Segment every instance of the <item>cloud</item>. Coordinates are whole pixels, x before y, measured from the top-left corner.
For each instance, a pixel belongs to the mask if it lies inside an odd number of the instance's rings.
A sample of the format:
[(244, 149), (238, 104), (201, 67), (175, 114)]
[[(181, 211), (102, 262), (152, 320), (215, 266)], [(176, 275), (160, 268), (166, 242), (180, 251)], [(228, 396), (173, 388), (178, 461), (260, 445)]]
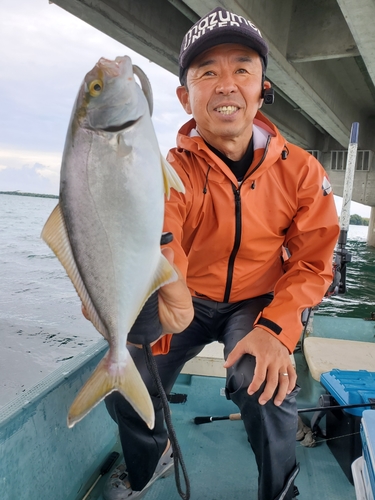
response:
[[(177, 77), (77, 18), (59, 7), (44, 0), (2, 0), (2, 11), (7, 13), (0, 18), (0, 43), (2, 47), (11, 47), (13, 50), (3, 50), (1, 54), (2, 73), (0, 83), (0, 162), (3, 171), (14, 168), (21, 174), (24, 165), (37, 163), (48, 166), (51, 177), (59, 168), (67, 130), (75, 98), (84, 76), (102, 56), (112, 59), (119, 55), (130, 55), (134, 63), (141, 67), (150, 79), (153, 90), (154, 102), (153, 120), (162, 153), (166, 154), (169, 148), (174, 146), (177, 129), (185, 120), (186, 116), (174, 94), (178, 83)], [(46, 169), (38, 177), (47, 175)]]
[[(369, 218), (371, 213), (371, 207), (366, 205), (351, 201), (350, 206), (350, 214), (356, 214), (361, 216), (362, 217)], [(342, 204), (343, 198), (335, 195), (334, 194), (334, 198), (338, 214), (340, 215), (342, 207)]]
[(19, 191), (43, 194), (58, 194), (59, 190), (59, 173), (52, 169), (48, 166), (37, 163), (31, 165), (27, 164), (19, 168), (6, 168), (0, 170), (0, 191)]
[(36, 193), (51, 194), (57, 194), (59, 190), (59, 181), (61, 161), (61, 154), (57, 153), (40, 151), (27, 150), (25, 151), (0, 148), (0, 191), (24, 191)]

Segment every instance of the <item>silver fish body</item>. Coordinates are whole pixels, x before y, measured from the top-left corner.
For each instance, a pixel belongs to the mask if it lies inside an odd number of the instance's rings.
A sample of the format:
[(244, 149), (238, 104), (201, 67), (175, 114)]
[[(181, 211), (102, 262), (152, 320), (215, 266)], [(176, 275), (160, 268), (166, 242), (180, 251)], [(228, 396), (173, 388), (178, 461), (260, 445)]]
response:
[[(67, 135), (61, 171), (59, 204), (51, 215), (41, 235), (59, 258), (72, 281), (95, 327), (109, 342), (109, 350), (70, 408), (67, 424), (71, 427), (80, 420), (108, 394), (115, 390), (119, 390), (151, 428), (154, 424), (153, 408), (149, 395), (126, 347), (127, 335), (148, 297), (161, 286), (177, 279), (176, 273), (161, 253), (160, 246), (164, 212), (164, 194), (169, 195), (170, 186), (182, 192), (184, 188), (175, 171), (161, 156), (150, 115), (149, 106), (144, 93), (136, 82), (130, 57), (123, 56), (111, 61), (102, 58), (86, 76), (77, 97)], [(138, 68), (144, 90), (151, 94), (147, 78)]]

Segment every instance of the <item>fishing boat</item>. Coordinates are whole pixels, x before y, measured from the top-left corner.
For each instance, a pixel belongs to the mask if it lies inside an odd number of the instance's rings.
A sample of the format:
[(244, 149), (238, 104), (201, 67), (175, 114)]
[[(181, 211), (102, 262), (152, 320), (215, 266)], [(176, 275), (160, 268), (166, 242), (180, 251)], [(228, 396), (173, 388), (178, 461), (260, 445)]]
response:
[[(300, 472), (295, 483), (302, 500), (373, 500), (375, 489), (375, 331), (374, 317), (369, 320), (323, 316), (319, 311), (309, 311), (299, 344), (292, 356), (301, 390), (297, 398), (300, 424), (296, 437), (297, 459), (300, 465)], [(122, 460), (117, 425), (110, 419), (103, 401), (71, 430), (67, 426), (66, 419), (70, 405), (107, 350), (107, 341), (101, 339), (53, 372), (40, 382), (0, 409), (0, 482), (1, 500), (101, 500), (103, 487), (112, 468)], [(186, 364), (169, 397), (173, 423), (189, 480), (185, 485), (192, 500), (237, 500), (255, 498), (257, 494), (257, 466), (236, 406), (225, 398), (225, 375), (222, 346), (218, 343), (206, 347), (198, 357)], [(341, 231), (334, 263), (337, 279), (333, 281), (331, 292), (345, 292), (345, 264), (350, 261), (345, 245), (349, 222), (349, 203), (353, 180), (359, 127), (353, 125), (349, 146), (343, 202), (346, 212), (341, 214)], [(170, 500), (179, 498), (173, 475), (157, 482), (147, 493), (147, 500)], [(186, 475), (180, 474), (183, 489)], [(366, 411), (370, 422), (364, 420)]]
[[(301, 426), (296, 436), (297, 459), (300, 465), (300, 472), (295, 482), (301, 500), (372, 500), (375, 488), (372, 451), (375, 447), (375, 433), (371, 434), (371, 422), (375, 397), (375, 319), (342, 318), (325, 316), (317, 310), (310, 314), (293, 358), (301, 390), (297, 398)], [(70, 405), (107, 350), (108, 343), (103, 338), (61, 366), (30, 389), (0, 408), (0, 482), (1, 500), (102, 500), (103, 486), (112, 470), (122, 459), (117, 425), (110, 419), (103, 401), (72, 429), (67, 428), (66, 419)], [(211, 344), (198, 357), (186, 364), (169, 397), (173, 423), (189, 478), (191, 500), (236, 500), (257, 498), (257, 466), (236, 406), (225, 398), (225, 374), (221, 344)], [(147, 500), (176, 500), (179, 496), (173, 475), (156, 482), (146, 495)], [(370, 414), (368, 427), (363, 419)], [(349, 383), (342, 383), (347, 374)], [(358, 387), (353, 392), (348, 386)]]
[[(67, 429), (66, 418), (69, 406), (106, 351), (108, 343), (103, 339), (70, 360), (33, 387), (0, 409), (0, 465), (1, 497), (5, 500), (63, 500), (102, 499), (101, 491), (109, 473), (102, 465), (113, 451), (119, 454), (113, 466), (121, 461), (121, 449), (116, 426), (107, 413), (104, 403), (100, 403), (87, 417), (72, 429)], [(236, 415), (237, 407), (223, 395), (225, 383), (221, 344), (213, 344), (204, 349), (200, 356), (186, 364), (174, 387), (170, 403), (172, 418), (190, 482), (192, 500), (210, 499), (214, 500), (255, 498), (257, 487), (257, 468), (242, 422), (228, 415)], [(306, 333), (293, 356), (301, 390), (298, 396), (298, 408), (305, 409), (318, 407), (321, 397), (330, 394), (319, 379), (321, 375), (334, 369), (354, 371), (361, 369), (368, 373), (375, 368), (375, 321), (324, 316), (317, 311), (310, 320)], [(360, 498), (357, 488), (345, 470), (345, 463), (355, 461), (362, 453), (361, 447), (354, 457), (351, 452), (361, 441), (358, 430), (359, 417), (339, 408), (340, 416), (344, 423), (341, 436), (334, 435), (339, 453), (332, 448), (329, 435), (323, 436), (327, 418), (323, 417), (318, 426), (322, 432), (314, 436), (315, 446), (305, 446), (296, 440), (297, 458), (301, 470), (295, 482), (302, 499), (354, 500)], [(173, 475), (156, 482), (147, 494), (148, 500), (166, 500), (179, 498)], [(317, 411), (300, 413), (303, 421), (310, 430), (313, 417)], [(209, 416), (205, 424), (195, 424), (198, 416)], [(344, 426), (351, 430), (345, 433)]]

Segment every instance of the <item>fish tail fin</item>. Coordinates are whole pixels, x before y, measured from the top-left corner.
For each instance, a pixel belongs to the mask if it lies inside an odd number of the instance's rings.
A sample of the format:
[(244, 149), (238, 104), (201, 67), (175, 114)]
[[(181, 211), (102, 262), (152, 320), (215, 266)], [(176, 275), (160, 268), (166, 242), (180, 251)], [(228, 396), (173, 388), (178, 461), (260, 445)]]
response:
[(174, 169), (165, 158), (161, 154), (161, 163), (163, 175), (164, 185), (164, 192), (169, 200), (170, 194), (170, 188), (174, 188), (176, 191), (180, 192), (185, 193), (185, 188), (180, 178)]
[(92, 375), (80, 391), (70, 407), (67, 421), (68, 427), (72, 428), (75, 424), (81, 420), (97, 405), (108, 395), (115, 391), (120, 392), (144, 421), (151, 430), (154, 426), (154, 410), (150, 396), (142, 379), (130, 355), (128, 355), (125, 361), (119, 365), (110, 365), (109, 356), (108, 352), (97, 367)]

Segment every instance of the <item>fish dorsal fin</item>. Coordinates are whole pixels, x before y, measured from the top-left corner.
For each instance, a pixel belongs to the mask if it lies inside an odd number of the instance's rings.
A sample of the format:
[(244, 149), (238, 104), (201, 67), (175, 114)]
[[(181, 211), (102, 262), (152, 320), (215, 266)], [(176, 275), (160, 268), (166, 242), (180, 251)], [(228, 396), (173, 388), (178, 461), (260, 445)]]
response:
[(185, 188), (180, 178), (174, 169), (164, 157), (160, 155), (163, 175), (164, 187), (164, 191), (168, 200), (170, 196), (170, 188), (174, 188), (179, 192), (185, 193)]
[(85, 286), (75, 261), (62, 212), (59, 203), (52, 212), (43, 229), (41, 235), (42, 238), (52, 250), (63, 266), (72, 282), (87, 312), (88, 316), (95, 327), (107, 340), (109, 337), (107, 331), (101, 320), (97, 312)]
[(148, 103), (150, 114), (150, 116), (152, 116), (153, 110), (153, 100), (152, 89), (151, 84), (147, 76), (143, 71), (142, 69), (135, 65), (133, 65), (133, 70), (134, 74), (138, 77), (141, 84), (141, 87), (144, 94)]

